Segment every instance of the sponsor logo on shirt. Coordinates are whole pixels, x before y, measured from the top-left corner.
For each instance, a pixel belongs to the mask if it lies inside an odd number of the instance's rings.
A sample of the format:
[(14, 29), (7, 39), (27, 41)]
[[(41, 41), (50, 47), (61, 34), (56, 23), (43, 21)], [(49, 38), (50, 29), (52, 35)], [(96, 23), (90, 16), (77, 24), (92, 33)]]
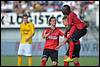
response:
[(48, 36), (48, 39), (51, 39), (56, 40), (57, 38), (57, 36)]

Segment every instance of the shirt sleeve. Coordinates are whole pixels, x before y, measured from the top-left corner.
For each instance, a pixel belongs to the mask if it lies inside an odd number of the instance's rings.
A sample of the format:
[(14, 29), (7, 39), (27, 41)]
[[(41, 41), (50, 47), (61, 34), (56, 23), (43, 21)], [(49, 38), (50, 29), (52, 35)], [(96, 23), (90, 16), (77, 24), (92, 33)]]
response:
[(35, 28), (34, 24), (31, 24), (32, 33), (36, 34), (35, 33)]
[(48, 29), (44, 29), (42, 33), (42, 37), (44, 35), (47, 30)]
[(64, 36), (64, 32), (60, 29), (59, 30), (59, 34), (60, 36)]
[(67, 19), (68, 26), (69, 25), (73, 25), (74, 17), (75, 19), (76, 15), (75, 13), (70, 13)]
[(20, 34), (22, 35), (23, 34), (22, 29), (22, 25), (20, 25)]
[(73, 25), (67, 34), (67, 39), (71, 39), (70, 38), (74, 33), (76, 31), (76, 27), (74, 26)]

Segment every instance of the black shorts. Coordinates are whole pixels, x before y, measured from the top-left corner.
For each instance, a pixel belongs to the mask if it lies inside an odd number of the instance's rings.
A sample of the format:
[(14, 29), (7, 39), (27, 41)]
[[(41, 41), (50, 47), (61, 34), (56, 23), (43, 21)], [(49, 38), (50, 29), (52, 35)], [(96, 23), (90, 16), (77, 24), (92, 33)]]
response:
[[(75, 44), (73, 53), (72, 58), (79, 57), (80, 57), (79, 53), (80, 51), (80, 47), (81, 49), (80, 44)], [(67, 56), (69, 56), (69, 51), (70, 47), (69, 47), (66, 53)]]
[(43, 54), (42, 58), (45, 58), (43, 57), (47, 58), (47, 61), (49, 57), (50, 57), (52, 61), (56, 61), (58, 64), (58, 51), (50, 49), (45, 49), (43, 50)]
[(76, 30), (72, 36), (71, 37), (71, 38), (74, 42), (77, 41), (87, 33), (87, 29), (83, 29), (81, 30)]

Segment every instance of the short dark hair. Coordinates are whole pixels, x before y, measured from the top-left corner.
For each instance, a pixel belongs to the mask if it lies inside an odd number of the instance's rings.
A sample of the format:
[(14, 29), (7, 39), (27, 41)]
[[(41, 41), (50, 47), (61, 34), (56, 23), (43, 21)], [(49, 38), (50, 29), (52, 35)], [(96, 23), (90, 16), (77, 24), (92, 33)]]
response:
[(67, 19), (67, 18), (66, 14), (62, 19), (62, 20)]
[(23, 17), (28, 17), (28, 15), (26, 14), (24, 14)]
[(50, 23), (51, 19), (57, 19), (53, 16), (51, 17), (50, 17), (49, 21), (49, 25), (52, 25)]
[(71, 9), (69, 5), (65, 5), (62, 7), (62, 11), (64, 9), (68, 9), (70, 12)]

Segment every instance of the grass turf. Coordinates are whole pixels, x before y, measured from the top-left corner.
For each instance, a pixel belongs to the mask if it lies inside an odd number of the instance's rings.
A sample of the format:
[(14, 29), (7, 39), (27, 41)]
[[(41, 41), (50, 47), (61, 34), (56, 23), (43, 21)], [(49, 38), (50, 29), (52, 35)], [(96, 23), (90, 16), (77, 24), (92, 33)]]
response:
[[(99, 57), (80, 57), (79, 61), (80, 61), (81, 66), (99, 66)], [(17, 56), (1, 56), (1, 66), (17, 66)], [(32, 64), (33, 62), (32, 66), (40, 66), (41, 62), (41, 56), (33, 56), (33, 58), (32, 59), (33, 61)], [(28, 65), (27, 58), (28, 57), (23, 57), (23, 61), (22, 66), (27, 66)], [(59, 57), (59, 66), (63, 66), (63, 57)], [(52, 63), (50, 57), (47, 62), (47, 66), (52, 66)], [(69, 66), (74, 66), (73, 62), (69, 64), (71, 65)]]

